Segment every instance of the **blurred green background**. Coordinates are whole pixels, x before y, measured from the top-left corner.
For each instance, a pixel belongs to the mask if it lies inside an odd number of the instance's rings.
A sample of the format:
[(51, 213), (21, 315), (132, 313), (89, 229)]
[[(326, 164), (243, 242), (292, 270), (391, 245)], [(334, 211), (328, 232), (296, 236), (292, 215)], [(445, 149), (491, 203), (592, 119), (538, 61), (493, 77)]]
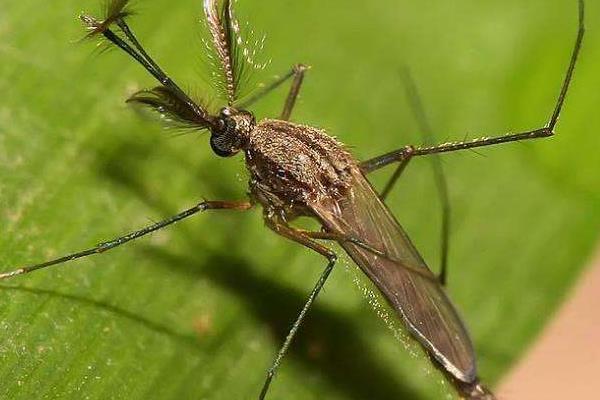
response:
[[(260, 209), (249, 213), (207, 213), (112, 253), (3, 283), (0, 288), (0, 399), (255, 399), (271, 359), (323, 267), (323, 259), (272, 234), (262, 224)], [(245, 197), (246, 179), (242, 158), (219, 159), (211, 154), (205, 134), (178, 136), (140, 118), (122, 102), (135, 89), (155, 85), (149, 75), (119, 52), (98, 55), (92, 42), (78, 42), (83, 32), (75, 16), (82, 10), (97, 12), (96, 0), (48, 2), (21, 0), (0, 4), (0, 264), (3, 270), (82, 248), (178, 212), (202, 199), (239, 199)], [(411, 69), (439, 141), (526, 130), (546, 123), (567, 64), (576, 29), (576, 1), (445, 1), (239, 0), (238, 15), (268, 37), (265, 54), (273, 63), (258, 79), (265, 81), (298, 61), (312, 65), (293, 120), (322, 127), (347, 144), (361, 160), (421, 140), (407, 103), (399, 70), (404, 64)], [(597, 243), (600, 222), (600, 142), (599, 3), (588, 1), (588, 38), (554, 139), (442, 156), (450, 187), (453, 221), (451, 243), (449, 291), (470, 329), (478, 353), (481, 378), (493, 386), (529, 346), (567, 294)], [(336, 269), (272, 386), (272, 399), (409, 399), (452, 398), (453, 393), (419, 352), (407, 351), (371, 309), (344, 268)], [(136, 1), (138, 13), (130, 23), (151, 54), (181, 84), (196, 93), (206, 93), (200, 36), (201, 0)], [(439, 257), (439, 207), (428, 160), (415, 160), (388, 202), (435, 271)], [(279, 115), (285, 93), (282, 89), (254, 109), (259, 117)], [(375, 173), (373, 182), (380, 187), (390, 172)]]

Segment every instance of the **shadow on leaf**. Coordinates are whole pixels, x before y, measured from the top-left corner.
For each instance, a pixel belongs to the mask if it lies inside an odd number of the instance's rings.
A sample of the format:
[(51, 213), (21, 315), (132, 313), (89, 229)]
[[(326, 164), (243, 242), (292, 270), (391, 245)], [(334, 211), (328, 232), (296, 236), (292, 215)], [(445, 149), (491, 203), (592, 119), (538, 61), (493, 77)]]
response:
[[(305, 368), (318, 369), (340, 391), (345, 392), (348, 398), (361, 399), (384, 399), (395, 398), (420, 399), (419, 395), (410, 388), (408, 382), (398, 382), (398, 376), (385, 368), (370, 345), (360, 333), (359, 323), (350, 316), (341, 315), (322, 305), (317, 300), (292, 346), (282, 368), (289, 362), (301, 363)], [(272, 328), (274, 340), (274, 352), (287, 334), (293, 320), (306, 300), (311, 287), (302, 292), (255, 273), (257, 269), (246, 260), (236, 255), (235, 241), (228, 243), (227, 249), (211, 250), (204, 248), (199, 251), (200, 244), (195, 239), (205, 231), (200, 225), (197, 233), (185, 235), (187, 249), (185, 255), (177, 255), (162, 247), (147, 246), (143, 247), (145, 253), (170, 271), (186, 274), (192, 279), (206, 278), (239, 297), (253, 317)], [(135, 173), (135, 166), (140, 164), (156, 150), (152, 147), (135, 145), (124, 140), (100, 162), (99, 172), (143, 202), (159, 215), (166, 216), (173, 212), (164, 200), (169, 194), (150, 193), (143, 183), (143, 178)], [(182, 336), (165, 328), (110, 305), (80, 299), (138, 321), (161, 332)], [(177, 168), (186, 171), (197, 171), (197, 167), (183, 155), (171, 154)], [(232, 194), (220, 183), (218, 178), (211, 174), (210, 182), (203, 182), (225, 197)], [(290, 259), (287, 254), (284, 262), (289, 263)], [(265, 374), (268, 366), (264, 365)]]

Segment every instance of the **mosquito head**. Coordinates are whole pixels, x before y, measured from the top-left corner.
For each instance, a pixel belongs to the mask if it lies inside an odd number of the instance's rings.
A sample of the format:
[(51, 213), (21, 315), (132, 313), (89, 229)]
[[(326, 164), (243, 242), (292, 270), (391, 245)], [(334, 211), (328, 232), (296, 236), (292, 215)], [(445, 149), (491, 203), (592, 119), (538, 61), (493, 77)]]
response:
[(220, 110), (215, 127), (211, 128), (211, 134), (210, 143), (213, 150), (218, 156), (227, 157), (234, 155), (242, 149), (248, 141), (250, 135), (256, 124), (254, 115), (248, 111), (244, 110), (238, 110), (232, 107), (225, 107)]

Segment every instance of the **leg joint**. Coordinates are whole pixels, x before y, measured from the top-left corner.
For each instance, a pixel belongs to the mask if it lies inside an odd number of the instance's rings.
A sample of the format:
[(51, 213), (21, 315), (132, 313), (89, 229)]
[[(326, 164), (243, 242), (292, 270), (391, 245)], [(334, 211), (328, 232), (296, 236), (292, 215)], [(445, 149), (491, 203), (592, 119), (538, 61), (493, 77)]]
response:
[(550, 137), (554, 135), (555, 133), (552, 127), (546, 127), (542, 129), (541, 128), (540, 135), (543, 137)]
[(293, 72), (297, 74), (301, 74), (310, 69), (311, 67), (308, 65), (302, 63), (298, 63), (293, 66)]
[(338, 258), (337, 254), (333, 252), (329, 252), (326, 256), (328, 260), (330, 265), (333, 264), (335, 264), (337, 262)]
[(408, 158), (412, 157), (415, 153), (416, 148), (412, 145), (408, 145), (403, 148), (402, 152), (404, 156), (404, 158)]

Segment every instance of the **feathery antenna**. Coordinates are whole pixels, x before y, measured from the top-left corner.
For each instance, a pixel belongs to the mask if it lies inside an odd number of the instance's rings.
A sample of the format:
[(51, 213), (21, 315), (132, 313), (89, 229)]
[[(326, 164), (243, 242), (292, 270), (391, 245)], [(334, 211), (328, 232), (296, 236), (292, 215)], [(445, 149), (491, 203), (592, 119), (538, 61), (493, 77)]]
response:
[[(84, 13), (79, 17), (90, 32), (85, 37), (90, 38), (101, 35), (133, 58), (161, 83), (160, 87), (139, 92), (133, 95), (127, 102), (141, 104), (157, 112), (168, 120), (177, 122), (189, 127), (204, 129), (214, 126), (214, 119), (205, 108), (193, 101), (160, 67), (147, 53), (141, 45), (125, 20), (126, 17), (132, 14), (128, 0), (112, 0), (105, 5), (103, 18), (99, 19)], [(111, 29), (112, 25), (116, 26), (116, 32)]]
[[(221, 89), (227, 100), (228, 105), (232, 106), (238, 100), (249, 93), (243, 92), (242, 86), (248, 78), (248, 67), (255, 69), (264, 69), (270, 62), (260, 63), (256, 62), (255, 58), (264, 45), (264, 36), (256, 41), (242, 39), (242, 28), (234, 13), (233, 6), (234, 0), (204, 0), (204, 10), (208, 29), (210, 33), (212, 47), (206, 43), (209, 50), (214, 54), (211, 61), (215, 70), (213, 75), (221, 81)], [(252, 38), (252, 30), (248, 34)]]

